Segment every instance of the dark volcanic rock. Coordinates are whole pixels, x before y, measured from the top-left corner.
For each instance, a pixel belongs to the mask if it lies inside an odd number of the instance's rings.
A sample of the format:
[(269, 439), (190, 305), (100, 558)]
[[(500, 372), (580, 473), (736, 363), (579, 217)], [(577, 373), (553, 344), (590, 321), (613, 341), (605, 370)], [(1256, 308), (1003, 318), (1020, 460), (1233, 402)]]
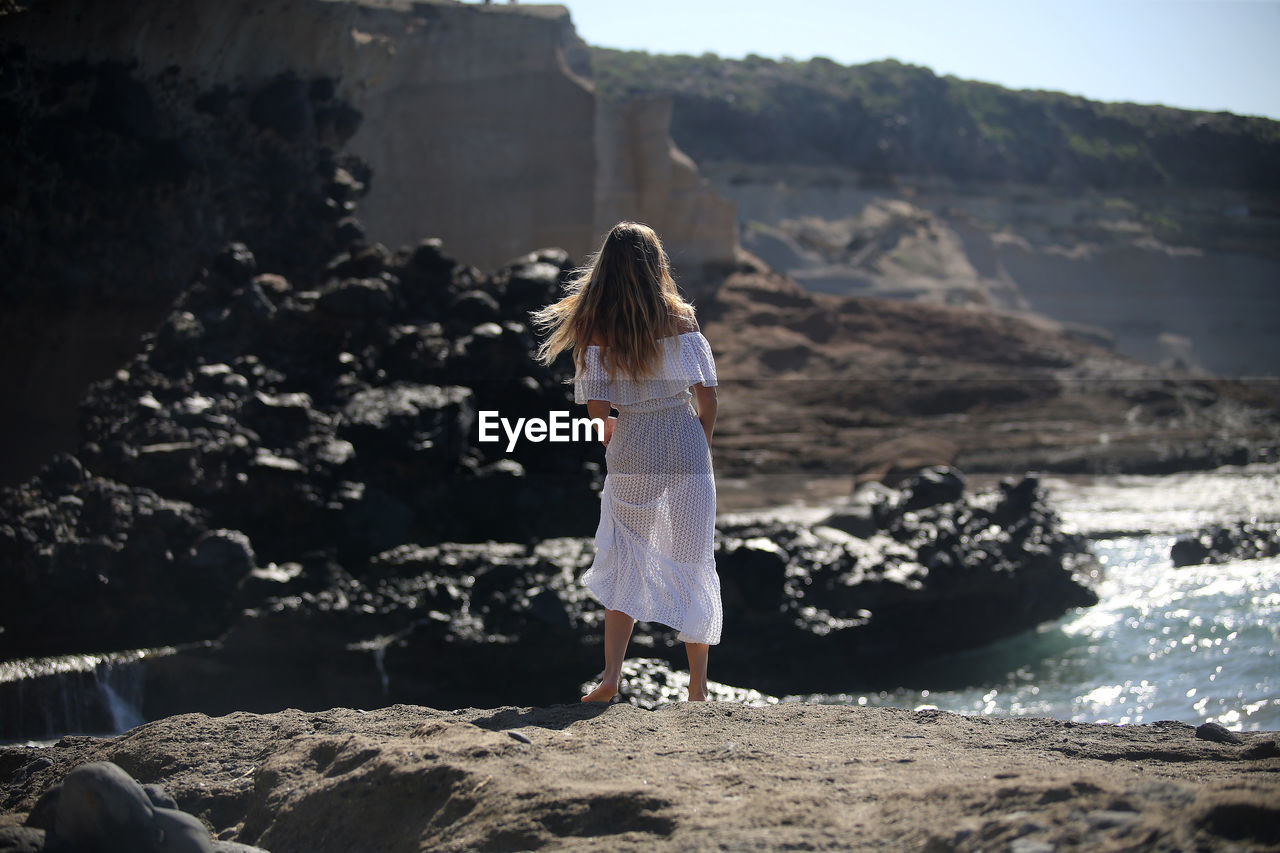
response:
[(369, 279), (335, 281), (322, 291), (317, 305), (323, 311), (341, 317), (352, 317), (356, 318), (377, 317), (385, 315), (393, 305), (391, 292), (386, 283), (378, 279)]
[(226, 246), (215, 256), (210, 268), (213, 272), (236, 284), (242, 285), (246, 284), (251, 280), (257, 269), (256, 258), (243, 242), (233, 242)]
[(291, 75), (282, 75), (260, 89), (252, 96), (249, 106), (249, 116), (253, 123), (260, 127), (273, 130), (285, 139), (295, 139), (312, 129), (314, 118), (308, 84)]
[[(514, 274), (504, 269), (488, 280), (448, 259), (430, 242), (403, 256), (375, 253), (379, 277), (331, 279), (320, 292), (298, 290), (284, 277), (263, 272), (252, 250), (240, 242), (224, 247), (204, 275), (179, 296), (170, 314), (127, 367), (90, 390), (81, 409), (83, 445), (77, 456), (57, 455), (36, 479), (0, 494), (6, 597), (0, 605), (0, 657), (130, 648), (212, 638), (231, 626), (238, 607), (257, 605), (272, 586), (249, 578), (259, 565), (299, 562), (318, 548), (331, 554), (358, 578), (372, 555), (405, 543), (482, 539), (514, 540), (591, 531), (597, 514), (598, 446), (587, 444), (481, 444), (475, 425), (477, 406), (500, 410), (507, 417), (542, 417), (570, 406), (562, 368), (551, 371), (532, 360), (533, 336), (492, 298)], [(562, 252), (538, 254), (533, 277), (550, 287), (547, 258), (559, 258), (555, 282), (569, 265)], [(499, 322), (473, 324), (476, 307)], [(456, 303), (468, 318), (454, 319), (449, 304)]]
[[(226, 622), (228, 593), (240, 579), (235, 574), (253, 568), (244, 561), (217, 561), (216, 570), (198, 559), (212, 560), (211, 543), (199, 546), (207, 514), (186, 502), (164, 498), (150, 490), (94, 476), (50, 490), (51, 471), (72, 468), (65, 456), (48, 467), (42, 476), (18, 488), (0, 492), (0, 574), (5, 594), (0, 600), (0, 657), (114, 650), (212, 637)], [(221, 536), (243, 536), (224, 531)]]
[[(377, 555), (359, 572), (313, 565), (237, 623), (221, 641), (150, 663), (146, 713), (149, 718), (199, 707), (209, 713), (269, 709), (286, 704), (322, 709), (339, 702), (367, 706), (400, 702), (482, 706), (505, 698), (532, 705), (561, 701), (600, 666), (601, 609), (577, 579), (593, 557), (592, 540), (578, 537), (536, 543), (401, 545)], [(905, 511), (901, 493), (885, 492), (876, 532), (862, 539), (824, 525), (809, 527), (774, 520), (721, 526), (717, 546), (725, 612), (725, 642), (713, 652), (717, 678), (779, 695), (849, 689), (850, 683), (872, 683), (920, 660), (1024, 631), (1071, 608), (1096, 603), (1088, 573), (1092, 566), (1082, 540), (1062, 534), (1038, 491), (1011, 489), (1017, 494), (1032, 493), (1032, 508), (1017, 523), (998, 528), (992, 518), (1009, 504), (1002, 491), (976, 495), (921, 511)], [(660, 667), (683, 668), (683, 648), (664, 625), (637, 624), (631, 654), (661, 659)], [(629, 701), (651, 706), (683, 688), (679, 676), (665, 676), (647, 664)], [(183, 673), (195, 670), (212, 676), (192, 685)], [(480, 670), (504, 672), (500, 680), (474, 677)]]
[(905, 665), (958, 648), (971, 648), (1029, 629), (1072, 608), (1095, 605), (1092, 561), (1083, 538), (1063, 533), (1034, 477), (1006, 485), (999, 492), (955, 496), (951, 501), (912, 509), (910, 496), (927, 477), (908, 482), (902, 492), (877, 491), (868, 512), (837, 510), (832, 519), (838, 522), (855, 513), (860, 531), (875, 526), (874, 533), (859, 538), (833, 526), (805, 528), (774, 522), (740, 523), (721, 526), (717, 557), (724, 599), (726, 636), (751, 637), (749, 645), (727, 643), (716, 655), (716, 672), (729, 683), (750, 685), (772, 693), (838, 690), (852, 681), (878, 681)]
[(964, 493), (966, 482), (962, 474), (954, 469), (944, 466), (934, 466), (923, 470), (909, 480), (909, 493), (904, 504), (907, 510), (922, 509), (959, 500)]
[(1280, 525), (1274, 523), (1240, 522), (1234, 525), (1215, 527), (1190, 536), (1179, 538), (1171, 547), (1171, 557), (1175, 566), (1185, 566), (1209, 563), (1216, 564), (1236, 560), (1261, 559), (1280, 555)]
[(140, 138), (154, 137), (159, 127), (154, 104), (146, 86), (131, 77), (124, 67), (113, 63), (103, 65), (89, 103), (89, 116), (103, 128), (125, 136)]
[[(689, 675), (687, 671), (681, 671), (658, 659), (633, 657), (624, 661), (622, 673), (623, 690), (618, 700), (639, 707), (653, 710), (662, 706), (685, 701), (688, 695)], [(763, 694), (756, 690), (740, 688), (708, 680), (708, 701), (757, 706), (777, 705), (780, 700), (776, 697)], [(597, 682), (593, 680), (578, 686), (584, 695), (595, 687)]]
[(1210, 722), (1202, 724), (1196, 728), (1195, 733), (1197, 738), (1219, 743), (1232, 744), (1239, 744), (1242, 740), (1240, 736), (1217, 723)]

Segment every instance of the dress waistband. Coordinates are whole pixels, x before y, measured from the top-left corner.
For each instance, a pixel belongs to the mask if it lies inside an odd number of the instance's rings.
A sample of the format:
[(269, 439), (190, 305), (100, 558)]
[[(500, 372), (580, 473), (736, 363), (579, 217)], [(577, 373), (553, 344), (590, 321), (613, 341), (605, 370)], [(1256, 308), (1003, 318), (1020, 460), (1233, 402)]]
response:
[(693, 397), (687, 391), (682, 394), (669, 397), (642, 401), (631, 405), (621, 405), (615, 406), (620, 414), (644, 414), (651, 413), (689, 406)]

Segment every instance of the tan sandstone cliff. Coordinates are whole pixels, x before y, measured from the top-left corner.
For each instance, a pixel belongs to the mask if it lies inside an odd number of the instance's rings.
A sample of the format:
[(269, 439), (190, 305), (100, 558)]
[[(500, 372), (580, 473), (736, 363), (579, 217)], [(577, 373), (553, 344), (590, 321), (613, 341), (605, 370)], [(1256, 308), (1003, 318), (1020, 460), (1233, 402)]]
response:
[(701, 176), (695, 163), (675, 146), (669, 135), (672, 107), (670, 97), (644, 97), (621, 102), (600, 102), (597, 107), (596, 134), (598, 156), (595, 206), (596, 232), (602, 232), (620, 219), (635, 219), (648, 223), (662, 234), (675, 269), (687, 279), (708, 264), (726, 264), (732, 260), (732, 248), (736, 243), (737, 215), (735, 206), (712, 188), (707, 179)]
[(1204, 370), (1224, 376), (1275, 376), (1280, 370), (1280, 254), (1280, 218), (1248, 207), (1261, 201), (1242, 191), (1206, 189), (1100, 191), (1025, 185), (985, 184), (957, 185), (944, 179), (898, 175), (890, 182), (870, 182), (851, 171), (833, 168), (703, 162), (703, 173), (735, 204), (744, 223), (743, 246), (814, 292), (914, 300), (1035, 313), (1095, 342), (1111, 342), (1119, 352), (1154, 364)]

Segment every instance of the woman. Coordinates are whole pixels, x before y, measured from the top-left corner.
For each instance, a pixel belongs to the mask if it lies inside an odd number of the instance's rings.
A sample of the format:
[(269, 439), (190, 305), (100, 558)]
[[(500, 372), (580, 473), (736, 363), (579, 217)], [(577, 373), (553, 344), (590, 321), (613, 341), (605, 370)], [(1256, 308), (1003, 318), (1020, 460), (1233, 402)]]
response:
[(618, 692), (624, 656), (635, 620), (656, 621), (676, 629), (686, 647), (690, 670), (689, 701), (706, 701), (708, 647), (719, 642), (722, 620), (720, 589), (713, 556), (715, 493), (710, 447), (717, 411), (715, 366), (709, 346), (699, 330), (692, 306), (681, 298), (669, 271), (669, 261), (655, 232), (642, 224), (622, 222), (612, 228), (592, 262), (570, 283), (566, 297), (534, 314), (535, 321), (547, 334), (538, 354), (548, 364), (562, 351), (572, 347), (575, 361), (575, 400), (605, 424), (603, 439), (607, 469), (594, 560), (582, 579), (605, 607), (604, 670), (600, 684), (581, 701), (609, 702)]

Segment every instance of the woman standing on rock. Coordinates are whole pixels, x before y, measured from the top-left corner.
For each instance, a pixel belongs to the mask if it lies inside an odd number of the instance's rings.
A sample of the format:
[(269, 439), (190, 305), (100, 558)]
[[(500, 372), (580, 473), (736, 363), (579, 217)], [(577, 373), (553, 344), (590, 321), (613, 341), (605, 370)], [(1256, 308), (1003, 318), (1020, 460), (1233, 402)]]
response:
[(587, 405), (589, 416), (603, 420), (607, 474), (603, 488), (595, 558), (582, 580), (606, 608), (603, 680), (582, 701), (609, 701), (618, 693), (623, 660), (635, 620), (656, 621), (676, 629), (686, 646), (690, 670), (689, 700), (706, 701), (708, 646), (719, 643), (722, 621), (720, 587), (713, 556), (715, 492), (709, 449), (717, 413), (716, 376), (711, 349), (699, 330), (692, 306), (679, 295), (662, 244), (652, 228), (626, 221), (611, 228), (593, 262), (570, 283), (566, 297), (534, 314), (535, 322), (548, 334), (538, 354), (548, 364), (563, 350), (572, 348), (575, 362), (575, 401)]

